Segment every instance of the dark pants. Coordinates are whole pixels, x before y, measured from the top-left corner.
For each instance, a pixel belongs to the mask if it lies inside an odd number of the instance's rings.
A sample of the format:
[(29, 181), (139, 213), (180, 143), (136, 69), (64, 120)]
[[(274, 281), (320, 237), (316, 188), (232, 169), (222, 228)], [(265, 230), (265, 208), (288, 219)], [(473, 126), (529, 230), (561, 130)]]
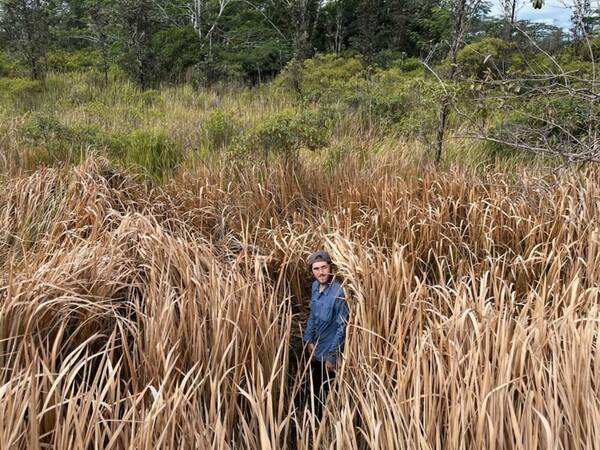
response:
[[(317, 418), (321, 418), (326, 399), (335, 376), (335, 372), (326, 369), (325, 362), (312, 360), (310, 364), (310, 378), (306, 380), (304, 397), (308, 409), (312, 407), (312, 401), (314, 404), (314, 412)], [(311, 397), (311, 381), (313, 390)]]

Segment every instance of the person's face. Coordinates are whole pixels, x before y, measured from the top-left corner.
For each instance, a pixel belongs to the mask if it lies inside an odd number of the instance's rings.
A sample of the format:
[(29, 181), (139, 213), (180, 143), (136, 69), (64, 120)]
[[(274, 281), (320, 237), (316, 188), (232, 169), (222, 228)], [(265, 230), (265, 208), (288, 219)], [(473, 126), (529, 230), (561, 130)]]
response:
[(324, 284), (328, 281), (331, 274), (330, 271), (331, 267), (327, 262), (323, 262), (315, 262), (312, 266), (312, 270), (313, 276), (317, 279), (320, 284)]

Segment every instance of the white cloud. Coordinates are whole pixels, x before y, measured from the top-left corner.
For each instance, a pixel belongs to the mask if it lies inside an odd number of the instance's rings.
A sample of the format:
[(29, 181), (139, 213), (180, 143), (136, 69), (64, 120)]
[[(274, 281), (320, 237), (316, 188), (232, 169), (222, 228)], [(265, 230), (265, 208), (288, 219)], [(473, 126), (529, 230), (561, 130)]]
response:
[[(566, 29), (570, 28), (571, 24), (571, 11), (569, 7), (573, 1), (565, 2), (558, 0), (546, 0), (542, 9), (534, 9), (529, 0), (519, 0), (519, 4), (517, 12), (517, 20), (526, 20), (553, 25)], [(501, 4), (499, 0), (495, 0), (492, 9), (492, 14), (499, 17), (502, 13)]]

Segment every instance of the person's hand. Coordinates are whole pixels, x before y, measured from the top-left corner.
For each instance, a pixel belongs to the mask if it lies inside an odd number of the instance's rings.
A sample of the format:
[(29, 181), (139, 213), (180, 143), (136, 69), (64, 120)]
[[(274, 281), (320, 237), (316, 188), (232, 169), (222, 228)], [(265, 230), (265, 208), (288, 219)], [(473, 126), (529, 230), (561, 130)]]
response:
[(311, 353), (311, 356), (314, 351), (314, 345), (313, 343), (309, 343), (308, 346), (308, 350), (310, 355)]
[(330, 371), (334, 371), (335, 373), (336, 368), (336, 364), (328, 361), (326, 361), (325, 365), (326, 369)]

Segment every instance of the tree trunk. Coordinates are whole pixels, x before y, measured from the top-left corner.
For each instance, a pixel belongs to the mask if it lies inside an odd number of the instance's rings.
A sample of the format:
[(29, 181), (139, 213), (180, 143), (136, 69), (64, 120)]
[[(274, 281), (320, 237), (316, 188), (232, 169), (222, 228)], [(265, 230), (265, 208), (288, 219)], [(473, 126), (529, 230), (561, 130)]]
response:
[[(451, 63), (447, 79), (451, 81), (455, 78), (457, 66), (457, 55), (465, 29), (467, 8), (467, 0), (458, 0), (456, 6), (456, 13), (453, 31), (453, 39), (449, 54)], [(451, 97), (447, 93), (442, 100), (442, 108), (439, 116), (437, 133), (436, 134), (435, 157), (435, 163), (441, 162), (443, 150), (443, 144), (450, 108)]]

